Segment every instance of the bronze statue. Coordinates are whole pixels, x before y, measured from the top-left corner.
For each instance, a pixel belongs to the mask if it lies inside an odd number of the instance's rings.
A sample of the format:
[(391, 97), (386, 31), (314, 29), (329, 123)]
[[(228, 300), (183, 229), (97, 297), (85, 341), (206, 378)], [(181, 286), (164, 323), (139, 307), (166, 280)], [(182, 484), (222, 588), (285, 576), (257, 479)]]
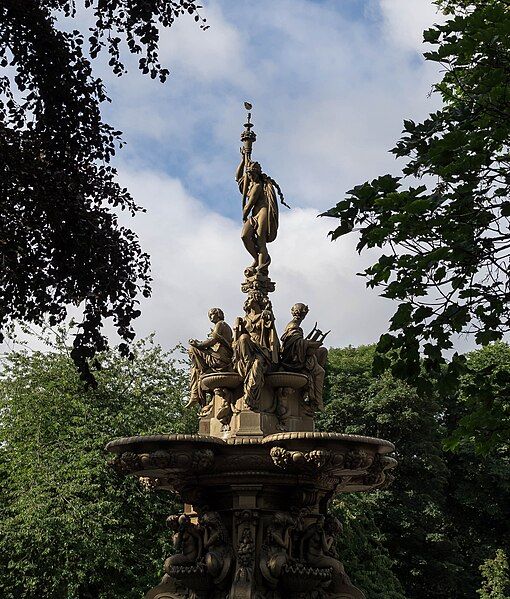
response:
[(170, 492), (185, 505), (186, 515), (169, 518), (176, 554), (166, 559), (164, 579), (146, 594), (146, 599), (364, 599), (362, 592), (352, 585), (335, 550), (335, 539), (342, 530), (337, 519), (325, 515), (335, 495), (384, 488), (396, 463), (389, 455), (395, 447), (385, 440), (333, 432), (316, 432), (313, 415), (321, 405), (327, 352), (324, 346), (325, 335), (315, 326), (306, 337), (301, 326), (309, 308), (300, 302), (292, 307), (292, 318), (280, 341), (270, 298), (276, 284), (269, 278), (268, 244), (278, 235), (278, 187), (251, 158), (251, 146), (256, 137), (249, 116), (241, 137), (243, 159), (236, 175), (243, 195), (243, 241), (253, 260), (245, 271), (241, 289), (246, 302), (232, 330), (224, 321), (223, 311), (214, 308), (208, 313), (214, 327), (206, 341), (191, 340), (189, 352), (192, 369), (190, 404), (200, 404), (199, 432), (155, 434), (115, 439), (106, 448), (115, 455), (112, 465), (117, 472), (138, 477), (146, 488)]
[(215, 584), (221, 583), (229, 573), (232, 565), (232, 549), (226, 529), (218, 513), (216, 512), (205, 512), (199, 519), (200, 524), (204, 532), (204, 559), (207, 572), (213, 579)]
[(226, 388), (214, 388), (214, 397), (221, 398), (221, 404), (215, 417), (221, 422), (224, 427), (229, 427), (229, 425), (233, 415), (233, 394), (231, 390)]
[(203, 545), (202, 535), (198, 527), (191, 523), (190, 517), (185, 514), (178, 516), (172, 515), (167, 520), (168, 527), (174, 532), (173, 539), (173, 544), (175, 549), (180, 552), (170, 557), (165, 561), (164, 568), (165, 572), (171, 576), (173, 567), (191, 565), (197, 562), (202, 555)]
[(273, 179), (263, 172), (259, 163), (251, 160), (252, 143), (257, 137), (252, 131), (251, 114), (248, 112), (248, 121), (245, 125), (245, 130), (242, 135), (243, 146), (240, 150), (242, 158), (236, 172), (236, 180), (242, 195), (243, 225), (241, 237), (247, 250), (253, 258), (253, 262), (247, 270), (267, 275), (269, 265), (271, 261), (266, 245), (276, 239), (279, 222), (279, 213), (277, 193), (282, 204), (288, 207), (279, 186)]
[(296, 303), (291, 309), (292, 319), (286, 327), (281, 339), (282, 344), (281, 357), (281, 367), (285, 370), (305, 373), (308, 377), (308, 402), (315, 409), (323, 410), (323, 401), (322, 396), (325, 373), (325, 366), (327, 358), (327, 349), (322, 345), (327, 333), (324, 334), (315, 326), (309, 335), (305, 338), (301, 324), (309, 311), (308, 306), (302, 303)]
[(265, 374), (270, 368), (278, 364), (279, 358), (279, 342), (274, 323), (274, 317), (269, 299), (260, 292), (251, 292), (244, 304), (245, 318), (237, 318), (234, 328), (234, 365), (244, 381), (244, 403), (253, 409), (258, 409), (261, 390), (264, 384)]
[(202, 374), (213, 371), (228, 371), (232, 366), (232, 358), (233, 354), (232, 343), (233, 337), (231, 328), (224, 320), (224, 312), (219, 308), (211, 308), (208, 313), (209, 319), (214, 325), (205, 341), (190, 339), (188, 352), (191, 359), (190, 392), (190, 397), (187, 407), (198, 404), (202, 406), (206, 404), (205, 392), (201, 389), (200, 378)]
[(305, 561), (310, 565), (317, 568), (330, 568), (332, 572), (331, 581), (327, 588), (327, 596), (332, 598), (339, 597), (352, 597), (352, 599), (365, 599), (364, 594), (352, 584), (342, 564), (338, 559), (334, 543), (336, 538), (343, 531), (342, 526), (338, 519), (330, 514), (305, 529), (301, 539), (301, 553)]
[(267, 529), (265, 540), (262, 550), (260, 568), (263, 576), (273, 589), (277, 586), (280, 578), (285, 566), (294, 558), (291, 557), (292, 549), (292, 538), (291, 533), (296, 525), (296, 521), (290, 514), (283, 512), (276, 512), (272, 520)]

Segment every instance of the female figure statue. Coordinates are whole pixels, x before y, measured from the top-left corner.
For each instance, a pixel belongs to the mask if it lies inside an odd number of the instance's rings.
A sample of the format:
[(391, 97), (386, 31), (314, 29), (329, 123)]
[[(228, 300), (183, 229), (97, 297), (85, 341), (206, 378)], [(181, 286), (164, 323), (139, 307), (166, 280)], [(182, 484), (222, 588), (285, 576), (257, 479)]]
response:
[(183, 514), (179, 516), (174, 515), (167, 518), (167, 526), (174, 532), (173, 539), (173, 544), (175, 549), (181, 552), (167, 558), (164, 567), (165, 572), (170, 575), (172, 574), (172, 567), (192, 565), (198, 561), (202, 553), (203, 543), (201, 533), (197, 526), (193, 525), (188, 515)]
[(247, 148), (241, 148), (242, 159), (236, 173), (236, 180), (243, 198), (243, 227), (241, 237), (247, 250), (254, 259), (249, 269), (252, 271), (267, 275), (269, 265), (271, 261), (266, 245), (276, 239), (279, 220), (278, 204), (276, 194), (277, 192), (282, 203), (287, 206), (284, 200), (283, 195), (277, 183), (262, 171), (260, 163), (251, 161)]
[(268, 527), (264, 544), (262, 548), (260, 567), (263, 576), (272, 588), (276, 588), (285, 565), (292, 560), (292, 541), (291, 532), (296, 526), (296, 521), (291, 515), (284, 512), (277, 512), (273, 517), (272, 521)]
[(279, 342), (274, 323), (274, 317), (269, 299), (259, 292), (252, 292), (244, 303), (245, 318), (237, 318), (234, 328), (234, 365), (244, 381), (244, 393), (243, 397), (245, 405), (254, 410), (259, 409), (259, 402), (266, 372), (279, 362)]
[(331, 581), (327, 588), (327, 596), (332, 599), (339, 598), (365, 599), (364, 595), (357, 587), (353, 586), (342, 564), (338, 559), (335, 547), (335, 539), (342, 531), (342, 525), (336, 517), (327, 515), (323, 520), (309, 526), (303, 534), (301, 541), (301, 553), (308, 564), (317, 568), (331, 568), (332, 572)]
[(300, 372), (308, 375), (308, 386), (307, 390), (308, 402), (312, 409), (323, 410), (323, 387), (325, 375), (325, 366), (327, 358), (327, 349), (322, 346), (322, 341), (305, 337), (301, 325), (308, 312), (308, 306), (302, 303), (296, 303), (291, 309), (292, 319), (286, 327), (281, 339), (282, 344), (281, 359), (282, 368), (294, 372)]
[(206, 569), (208, 573), (213, 579), (215, 584), (221, 583), (229, 573), (232, 562), (232, 548), (228, 538), (228, 534), (222, 520), (217, 512), (206, 512), (200, 517), (199, 522), (204, 532), (204, 557)]
[(229, 325), (225, 322), (223, 311), (219, 308), (211, 308), (208, 313), (210, 321), (214, 325), (206, 340), (202, 341), (190, 339), (188, 353), (191, 360), (190, 383), (190, 398), (187, 407), (197, 404), (203, 407), (206, 405), (206, 395), (200, 384), (202, 374), (213, 371), (226, 371), (231, 368), (233, 351), (232, 346), (232, 331)]

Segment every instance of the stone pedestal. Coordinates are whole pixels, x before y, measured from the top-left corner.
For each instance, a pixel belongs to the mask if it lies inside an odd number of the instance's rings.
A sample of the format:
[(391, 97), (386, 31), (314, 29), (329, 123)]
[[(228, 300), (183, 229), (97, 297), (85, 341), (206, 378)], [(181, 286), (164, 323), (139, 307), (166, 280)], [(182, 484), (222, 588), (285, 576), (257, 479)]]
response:
[(342, 573), (341, 563), (331, 556), (316, 556), (308, 541), (324, 534), (328, 503), (335, 494), (356, 491), (366, 491), (388, 484), (390, 471), (397, 462), (387, 455), (394, 449), (391, 443), (378, 439), (348, 435), (308, 432), (288, 432), (260, 437), (232, 437), (225, 440), (201, 435), (166, 435), (118, 439), (108, 444), (107, 449), (115, 454), (113, 465), (118, 472), (142, 477), (156, 488), (179, 493), (191, 516), (198, 514), (199, 529), (207, 527), (209, 521), (221, 520), (222, 544), (208, 555), (207, 548), (196, 562), (177, 567), (169, 567), (163, 581), (147, 594), (147, 599), (220, 598), (281, 599), (310, 597), (311, 589), (320, 597), (339, 597), (359, 599), (363, 596)]
[(202, 411), (199, 428), (199, 434), (216, 436), (225, 439), (240, 437), (254, 437), (258, 438), (281, 432), (314, 432), (313, 413), (306, 400), (306, 387), (308, 380), (304, 374), (288, 372), (277, 372), (267, 375), (261, 393), (259, 411), (254, 411), (245, 405), (243, 399), (243, 382), (240, 376), (234, 372), (204, 374), (201, 379), (202, 388), (211, 395), (210, 402)]

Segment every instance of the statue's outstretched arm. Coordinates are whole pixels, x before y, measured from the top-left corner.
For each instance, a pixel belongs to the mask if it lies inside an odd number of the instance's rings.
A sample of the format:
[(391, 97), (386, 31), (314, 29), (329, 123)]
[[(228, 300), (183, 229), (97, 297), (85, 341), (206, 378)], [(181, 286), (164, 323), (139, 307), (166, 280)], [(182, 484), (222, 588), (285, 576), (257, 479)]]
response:
[(246, 156), (242, 147), (241, 149), (242, 159), (237, 169), (236, 174), (236, 181), (239, 182), (242, 178), (244, 174), (244, 170), (246, 158)]

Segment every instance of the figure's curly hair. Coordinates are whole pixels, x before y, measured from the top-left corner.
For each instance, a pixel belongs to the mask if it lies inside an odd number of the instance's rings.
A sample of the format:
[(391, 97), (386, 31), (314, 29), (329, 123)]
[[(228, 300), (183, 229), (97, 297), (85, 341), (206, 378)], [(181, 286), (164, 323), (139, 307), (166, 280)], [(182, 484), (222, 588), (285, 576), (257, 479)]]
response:
[(275, 180), (265, 173), (262, 173), (262, 178), (263, 176), (264, 180), (273, 185), (273, 186), (276, 190), (282, 204), (288, 208), (290, 209), (290, 207), (285, 201), (283, 193), (279, 185)]
[(271, 177), (262, 171), (262, 168), (259, 162), (250, 160), (246, 167), (246, 172), (253, 171), (259, 173), (262, 178), (264, 183), (269, 183), (274, 186), (280, 199), (281, 203), (285, 206), (290, 209), (290, 207), (285, 201), (283, 193), (278, 183)]
[(217, 533), (218, 533), (219, 541), (224, 542), (228, 542), (228, 534), (225, 526), (218, 512), (210, 511), (212, 512), (205, 512), (199, 519), (202, 526), (208, 526), (211, 528), (216, 529)]
[(220, 308), (210, 308), (208, 312), (209, 317), (212, 315), (218, 315), (221, 320), (224, 320), (224, 313), (222, 309)]

